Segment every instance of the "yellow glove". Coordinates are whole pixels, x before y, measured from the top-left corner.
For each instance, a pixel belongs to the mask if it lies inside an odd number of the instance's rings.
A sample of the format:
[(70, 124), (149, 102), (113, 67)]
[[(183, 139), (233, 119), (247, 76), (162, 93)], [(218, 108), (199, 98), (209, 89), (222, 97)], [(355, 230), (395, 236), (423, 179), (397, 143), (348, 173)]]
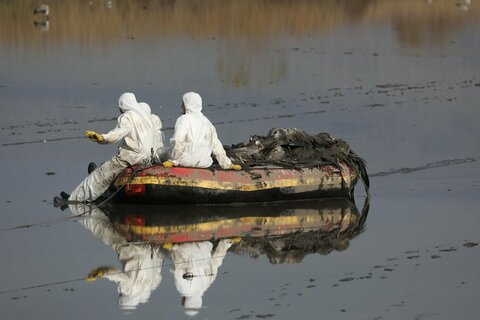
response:
[(97, 133), (98, 132), (92, 131), (85, 131), (85, 136), (86, 136), (91, 140), (98, 143), (104, 143), (105, 141), (102, 135)]
[(165, 243), (161, 246), (165, 249), (168, 250), (173, 250), (171, 249), (175, 246), (171, 243), (169, 242)]
[(236, 164), (233, 164), (228, 168), (232, 170), (236, 170), (238, 171), (242, 169), (240, 165)]
[(115, 270), (111, 267), (100, 267), (95, 269), (90, 272), (85, 280), (88, 282), (92, 282), (96, 280), (99, 277), (101, 277), (111, 270)]
[(169, 161), (165, 161), (161, 164), (165, 167), (168, 168), (174, 167), (175, 166), (173, 162), (168, 160)]
[(242, 240), (241, 237), (232, 237), (234, 238), (230, 238), (228, 239), (230, 243), (234, 244), (238, 243)]

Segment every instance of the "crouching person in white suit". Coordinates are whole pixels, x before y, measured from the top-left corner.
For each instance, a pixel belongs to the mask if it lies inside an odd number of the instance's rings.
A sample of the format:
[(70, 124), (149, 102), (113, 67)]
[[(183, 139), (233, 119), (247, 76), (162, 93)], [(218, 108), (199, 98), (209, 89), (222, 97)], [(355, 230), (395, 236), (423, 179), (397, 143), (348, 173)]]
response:
[(159, 132), (159, 125), (150, 112), (150, 108), (146, 108), (139, 105), (133, 93), (123, 93), (119, 99), (119, 107), (122, 114), (118, 117), (118, 123), (115, 129), (106, 134), (101, 134), (91, 131), (86, 131), (87, 137), (93, 141), (101, 144), (114, 143), (121, 141), (117, 154), (111, 159), (105, 162), (88, 175), (89, 176), (76, 187), (69, 196), (65, 194), (61, 195), (71, 201), (82, 202), (93, 201), (100, 197), (108, 188), (121, 171), (130, 166), (138, 164), (150, 164), (152, 157), (159, 154), (163, 148), (163, 140), (162, 136)]
[(182, 114), (176, 121), (174, 134), (170, 141), (172, 149), (170, 153), (169, 160), (163, 162), (163, 166), (167, 167), (180, 166), (187, 167), (206, 168), (211, 166), (213, 162), (211, 155), (213, 154), (220, 165), (223, 169), (241, 170), (241, 165), (233, 164), (227, 156), (222, 144), (218, 138), (216, 130), (214, 126), (202, 112), (202, 100), (199, 94), (194, 92), (190, 92), (183, 95), (182, 100)]

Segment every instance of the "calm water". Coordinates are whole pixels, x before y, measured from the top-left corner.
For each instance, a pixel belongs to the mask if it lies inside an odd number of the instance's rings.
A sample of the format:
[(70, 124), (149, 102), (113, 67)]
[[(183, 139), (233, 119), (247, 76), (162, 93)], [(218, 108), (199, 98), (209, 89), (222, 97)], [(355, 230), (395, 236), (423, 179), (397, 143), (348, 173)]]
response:
[[(3, 182), (0, 188), (0, 249), (3, 256), (0, 272), (0, 317), (4, 319), (46, 318), (59, 319), (111, 318), (284, 319), (477, 319), (480, 257), (478, 244), (480, 173), (480, 125), (480, 6), (477, 0), (277, 1), (97, 1), (22, 1), (4, 0), (0, 2), (0, 98), (2, 110), (0, 144)], [(310, 133), (325, 132), (346, 140), (369, 163), (372, 199), (367, 221), (362, 221), (363, 193), (357, 193), (356, 204), (319, 201), (278, 205), (262, 205), (233, 208), (73, 208), (63, 211), (53, 208), (51, 199), (62, 190), (70, 191), (85, 177), (88, 161), (103, 162), (115, 152), (117, 146), (99, 146), (82, 137), (84, 130), (108, 131), (116, 125), (118, 95), (129, 90), (161, 117), (169, 139), (184, 91), (197, 91), (203, 96), (205, 114), (213, 121), (224, 145), (246, 141), (251, 134), (264, 134), (272, 127), (299, 127)], [(188, 274), (181, 259), (210, 270), (207, 275)], [(111, 276), (86, 283), (85, 276), (102, 266)], [(42, 2), (50, 5), (49, 19), (31, 12)], [(141, 262), (141, 268), (129, 269), (128, 258)], [(87, 210), (86, 218), (74, 216)], [(213, 237), (231, 240), (209, 241)], [(194, 290), (187, 300), (181, 297)]]

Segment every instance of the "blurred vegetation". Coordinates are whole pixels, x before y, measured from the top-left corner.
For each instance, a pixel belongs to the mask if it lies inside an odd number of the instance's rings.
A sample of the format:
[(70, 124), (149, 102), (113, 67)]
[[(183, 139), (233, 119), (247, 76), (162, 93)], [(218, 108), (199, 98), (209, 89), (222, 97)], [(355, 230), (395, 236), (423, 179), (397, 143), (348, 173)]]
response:
[[(85, 46), (111, 43), (137, 37), (152, 39), (167, 37), (191, 37), (218, 38), (235, 41), (241, 39), (249, 45), (255, 46), (275, 36), (290, 35), (301, 37), (316, 33), (328, 33), (332, 28), (346, 24), (354, 25), (358, 24), (391, 25), (403, 45), (415, 47), (428, 43), (441, 44), (449, 33), (470, 23), (480, 23), (480, 6), (475, 2), (467, 6), (462, 6), (463, 0), (302, 0), (108, 0), (70, 0), (66, 1), (44, 0), (0, 0), (0, 44), (19, 46), (42, 46), (45, 33), (48, 29), (48, 38), (60, 45), (66, 42), (77, 42)], [(49, 19), (39, 14), (34, 16), (33, 11), (39, 4), (48, 4), (50, 8)]]
[[(274, 82), (285, 77), (288, 72), (284, 52), (266, 57), (261, 55), (263, 45), (280, 37), (290, 36), (300, 39), (309, 39), (310, 35), (328, 34), (332, 29), (342, 27), (371, 26), (392, 29), (403, 47), (415, 47), (447, 44), (453, 33), (469, 25), (480, 23), (480, 7), (477, 2), (464, 6), (466, 0), (0, 0), (0, 47), (18, 53), (25, 51), (58, 48), (72, 44), (83, 49), (98, 47), (114, 47), (120, 43), (135, 39), (154, 42), (169, 38), (204, 39), (217, 46), (216, 68), (222, 80), (237, 87), (247, 86), (252, 83), (254, 78), (262, 78), (261, 83)], [(49, 4), (49, 17), (32, 12), (41, 4)], [(257, 60), (250, 59), (252, 50), (257, 55)]]

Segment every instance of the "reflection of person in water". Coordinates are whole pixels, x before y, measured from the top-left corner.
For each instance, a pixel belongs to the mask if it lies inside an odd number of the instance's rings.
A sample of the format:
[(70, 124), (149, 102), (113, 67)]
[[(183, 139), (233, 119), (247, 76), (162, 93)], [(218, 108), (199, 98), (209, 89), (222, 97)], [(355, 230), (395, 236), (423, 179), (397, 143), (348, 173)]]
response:
[(230, 248), (232, 244), (238, 242), (239, 238), (221, 239), (215, 248), (210, 241), (206, 241), (175, 244), (170, 249), (171, 259), (173, 263), (173, 268), (172, 272), (175, 278), (175, 285), (182, 298), (181, 302), (186, 314), (190, 316), (196, 315), (202, 306), (202, 296), (215, 280), (218, 269), (221, 265), (228, 249)]
[(118, 253), (118, 258), (122, 264), (122, 270), (118, 270), (113, 267), (100, 267), (90, 272), (87, 280), (94, 281), (98, 277), (104, 277), (116, 283), (119, 294), (119, 304), (122, 309), (134, 309), (141, 303), (146, 303), (148, 300), (152, 291), (158, 287), (161, 281), (161, 268), (164, 257), (159, 247), (151, 244), (141, 243), (142, 244), (128, 243), (126, 240), (113, 226), (106, 215), (102, 211), (96, 207), (83, 204), (69, 205), (71, 212), (78, 215), (83, 213), (88, 214), (88, 218), (80, 221), (84, 227), (105, 244), (110, 246)]

